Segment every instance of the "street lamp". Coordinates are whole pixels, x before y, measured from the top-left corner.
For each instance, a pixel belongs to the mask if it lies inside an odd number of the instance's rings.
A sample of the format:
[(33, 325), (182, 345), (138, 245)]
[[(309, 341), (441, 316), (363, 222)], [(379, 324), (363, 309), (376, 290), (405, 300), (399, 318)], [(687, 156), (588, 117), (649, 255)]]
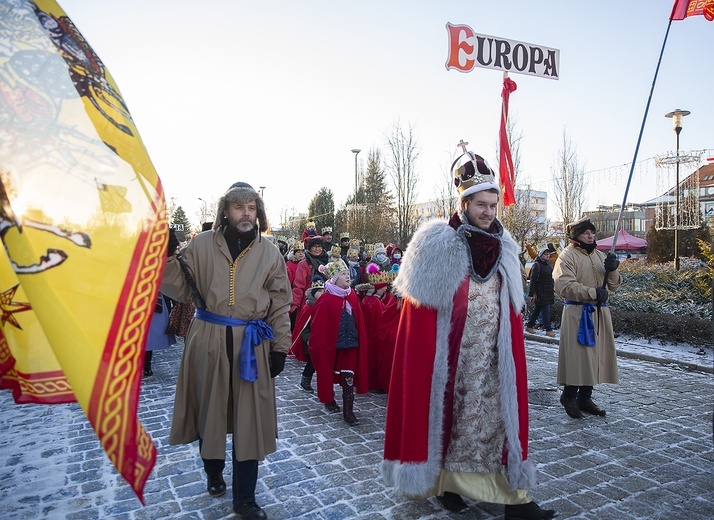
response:
[(356, 148), (351, 150), (351, 152), (355, 154), (355, 198), (354, 202), (355, 208), (356, 209), (357, 202), (358, 184), (358, 170), (357, 157), (361, 150)]
[(679, 257), (678, 230), (679, 231), (680, 214), (679, 203), (680, 199), (679, 178), (679, 139), (682, 128), (682, 121), (683, 117), (688, 115), (692, 112), (686, 110), (676, 109), (675, 111), (665, 114), (665, 117), (673, 119), (673, 126), (676, 136), (676, 186), (675, 219), (674, 242), (674, 267), (675, 271), (678, 271), (680, 266)]
[(201, 224), (203, 224), (206, 222), (207, 210), (207, 205), (206, 201), (199, 197), (197, 199), (203, 203), (202, 212), (202, 220)]
[(265, 198), (264, 197), (264, 192), (265, 186), (259, 186), (261, 199)]

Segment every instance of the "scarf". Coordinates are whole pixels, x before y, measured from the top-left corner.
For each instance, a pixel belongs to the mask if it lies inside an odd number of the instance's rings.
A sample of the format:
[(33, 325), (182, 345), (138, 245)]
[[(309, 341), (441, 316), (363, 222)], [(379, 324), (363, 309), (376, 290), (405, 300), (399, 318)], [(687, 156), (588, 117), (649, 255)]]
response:
[(345, 299), (345, 307), (348, 313), (352, 315), (352, 308), (349, 302), (346, 298), (351, 292), (351, 288), (349, 287), (345, 289), (341, 288), (336, 285), (331, 281), (327, 281), (325, 284), (325, 291), (330, 294)]
[(246, 248), (255, 240), (257, 233), (257, 227), (255, 227), (251, 230), (246, 232), (242, 232), (231, 226), (226, 226), (224, 230), (224, 236), (228, 245), (233, 260), (235, 260), (242, 251)]
[(594, 240), (592, 244), (587, 244), (576, 239), (571, 239), (571, 243), (576, 247), (579, 247), (585, 250), (589, 256), (595, 249), (597, 244)]
[(497, 271), (501, 255), (501, 241), (503, 234), (503, 225), (496, 219), (487, 232), (467, 223), (466, 215), (455, 212), (449, 221), (449, 226), (456, 230), (461, 239), (465, 241), (471, 254), (472, 278), (478, 282), (485, 282)]

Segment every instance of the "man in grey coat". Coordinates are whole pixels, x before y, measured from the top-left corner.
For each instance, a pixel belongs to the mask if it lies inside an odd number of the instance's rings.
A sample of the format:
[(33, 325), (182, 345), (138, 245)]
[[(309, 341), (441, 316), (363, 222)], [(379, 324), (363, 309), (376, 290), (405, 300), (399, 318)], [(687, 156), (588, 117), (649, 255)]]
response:
[(207, 492), (214, 497), (223, 495), (227, 489), (222, 474), (225, 464), (226, 434), (233, 433), (233, 509), (241, 519), (262, 519), (267, 517), (255, 500), (259, 460), (276, 450), (277, 420), (274, 379), (282, 370), (290, 343), (290, 324), (288, 316), (291, 294), (285, 263), (278, 249), (260, 234), (268, 228), (263, 203), (257, 192), (247, 183), (235, 183), (219, 201), (217, 215), (213, 229), (195, 236), (177, 257), (170, 238), (169, 254), (162, 286), (164, 293), (180, 301), (195, 300), (196, 314), (187, 335), (178, 378), (169, 444), (185, 444), (199, 440), (199, 448), (207, 478)]
[(555, 291), (564, 299), (559, 346), (558, 383), (564, 385), (561, 403), (570, 417), (581, 418), (584, 412), (602, 417), (606, 412), (598, 407), (591, 398), (594, 385), (601, 383), (619, 383), (613, 328), (610, 311), (607, 305), (609, 291), (617, 289), (623, 280), (618, 270), (619, 262), (615, 254), (607, 254), (596, 249), (595, 226), (587, 219), (582, 219), (567, 226), (570, 244), (557, 259), (553, 273)]

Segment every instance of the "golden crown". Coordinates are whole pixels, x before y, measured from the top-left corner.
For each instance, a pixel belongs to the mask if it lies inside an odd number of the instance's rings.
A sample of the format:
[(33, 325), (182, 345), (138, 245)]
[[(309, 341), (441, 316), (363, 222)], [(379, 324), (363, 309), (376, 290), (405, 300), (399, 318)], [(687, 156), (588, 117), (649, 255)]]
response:
[(350, 237), (348, 232), (342, 232), (344, 233), (340, 233), (340, 239), (349, 239)]
[(324, 289), (324, 280), (320, 279), (312, 282), (311, 287), (311, 289), (317, 289), (319, 288)]
[(327, 233), (332, 234), (332, 228), (328, 226), (324, 227), (323, 227), (322, 231), (322, 235), (329, 234)]
[(352, 256), (357, 257), (359, 256), (359, 248), (350, 246), (348, 250), (347, 255), (348, 257)]
[(373, 285), (386, 285), (393, 282), (399, 272), (393, 271), (381, 271), (376, 273), (369, 273), (367, 276), (368, 281)]
[(325, 267), (325, 272), (330, 279), (332, 279), (340, 272), (349, 269), (345, 262), (341, 258), (329, 263)]
[(293, 243), (292, 248), (293, 251), (304, 251), (304, 244), (300, 241), (298, 240)]
[(314, 221), (309, 221), (306, 223), (306, 227), (309, 228), (316, 228), (316, 225)]
[(339, 246), (332, 246), (330, 252), (330, 254), (337, 255), (339, 256), (341, 253), (341, 247)]
[(356, 238), (352, 238), (351, 240), (350, 238), (350, 246), (359, 248), (359, 247), (361, 244), (361, 240)]

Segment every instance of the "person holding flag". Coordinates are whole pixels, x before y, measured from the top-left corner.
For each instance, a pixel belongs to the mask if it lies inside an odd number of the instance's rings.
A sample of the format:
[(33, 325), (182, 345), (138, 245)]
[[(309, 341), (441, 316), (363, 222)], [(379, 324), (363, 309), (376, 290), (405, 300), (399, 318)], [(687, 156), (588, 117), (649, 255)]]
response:
[(276, 450), (277, 420), (274, 378), (283, 370), (290, 343), (290, 322), (288, 316), (291, 294), (285, 263), (278, 249), (260, 235), (268, 229), (263, 200), (248, 183), (236, 182), (220, 200), (213, 230), (196, 236), (178, 255), (174, 254), (177, 241), (173, 235), (161, 290), (174, 299), (195, 302), (196, 314), (186, 339), (177, 385), (169, 444), (190, 444), (198, 439), (200, 453), (207, 476), (207, 491), (212, 496), (222, 496), (227, 490), (222, 474), (225, 464), (226, 434), (233, 433), (233, 508), (240, 518), (249, 519), (267, 518), (255, 499), (259, 460)]

